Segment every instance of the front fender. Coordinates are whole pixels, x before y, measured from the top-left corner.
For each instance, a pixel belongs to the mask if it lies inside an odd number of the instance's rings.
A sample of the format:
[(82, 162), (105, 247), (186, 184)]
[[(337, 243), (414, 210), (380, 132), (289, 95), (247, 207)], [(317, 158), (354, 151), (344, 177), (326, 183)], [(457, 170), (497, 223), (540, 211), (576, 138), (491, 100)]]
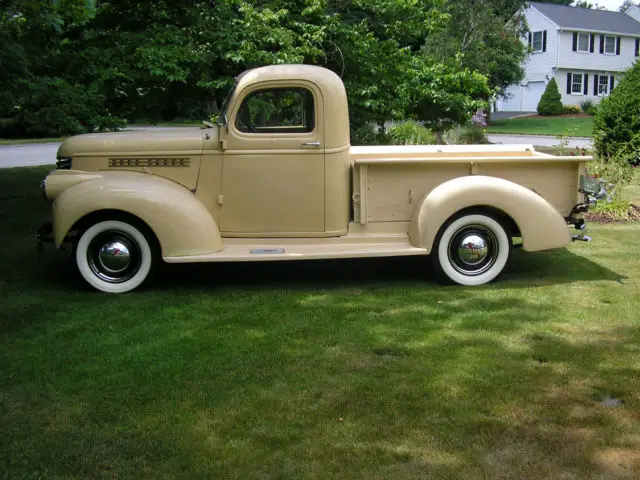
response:
[(561, 247), (571, 242), (566, 222), (562, 216), (552, 205), (539, 195), (520, 185), (510, 181), (494, 177), (474, 175), (450, 180), (433, 189), (416, 209), (410, 222), (409, 237), (412, 244), (426, 249), (430, 252), (439, 229), (452, 215), (466, 208), (487, 206), (500, 210), (513, 219), (520, 230), (523, 240), (523, 248), (528, 251), (535, 251)]
[[(217, 225), (204, 205), (188, 190), (172, 181), (145, 173), (119, 171), (121, 172), (99, 172), (88, 178), (80, 171), (81, 182), (58, 191), (53, 208), (54, 240), (56, 245), (60, 246), (70, 229), (86, 215), (103, 210), (116, 210), (132, 214), (144, 221), (155, 234), (160, 244), (163, 257), (184, 256), (212, 253), (222, 250), (223, 246)], [(47, 179), (47, 188), (56, 189), (56, 175), (52, 174)], [(66, 185), (70, 183), (68, 173), (63, 178)]]

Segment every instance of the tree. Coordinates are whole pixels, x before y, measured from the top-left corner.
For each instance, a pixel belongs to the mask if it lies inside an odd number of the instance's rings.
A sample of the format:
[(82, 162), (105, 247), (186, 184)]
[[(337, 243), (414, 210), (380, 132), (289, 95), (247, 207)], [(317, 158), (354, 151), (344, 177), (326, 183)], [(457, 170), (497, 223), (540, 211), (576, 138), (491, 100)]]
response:
[[(342, 77), (348, 92), (351, 121), (354, 127), (370, 122), (381, 124), (392, 118), (420, 118), (437, 126), (464, 120), (490, 92), (484, 75), (477, 74), (475, 65), (448, 58), (438, 59), (421, 50), (428, 37), (442, 31), (449, 18), (442, 0), (252, 0), (53, 0), (46, 2), (31, 0), (7, 0), (0, 5), (1, 36), (7, 43), (0, 46), (0, 115), (24, 133), (73, 132), (115, 127), (121, 118), (157, 121), (182, 116), (192, 118), (205, 117), (219, 108), (236, 75), (246, 69), (267, 64), (308, 63), (329, 67)], [(509, 5), (517, 0), (499, 0)], [(55, 89), (49, 98), (45, 92)]]
[(624, 148), (631, 146), (636, 150), (635, 161), (640, 161), (640, 139), (638, 135), (640, 131), (640, 61), (636, 63), (626, 72), (616, 88), (611, 92), (609, 96), (603, 99), (598, 107), (594, 120), (594, 144), (599, 156), (606, 160), (612, 158)]
[(512, 20), (513, 15), (524, 5), (525, 1), (503, 0), (455, 0), (447, 3), (446, 12), (451, 16), (446, 28), (426, 39), (426, 52), (440, 63), (458, 56), (461, 67), (487, 75), (490, 86), (498, 96), (503, 96), (508, 86), (521, 80), (524, 74), (522, 64), (527, 54), (526, 46), (518, 39), (524, 32), (524, 25)]
[(619, 6), (619, 11), (624, 13), (625, 12), (630, 8), (635, 5), (640, 7), (640, 2), (635, 2), (632, 0), (626, 0)]
[(554, 77), (552, 78), (546, 87), (545, 91), (541, 97), (537, 107), (537, 111), (539, 115), (559, 115), (563, 113), (563, 105), (561, 101), (561, 95)]

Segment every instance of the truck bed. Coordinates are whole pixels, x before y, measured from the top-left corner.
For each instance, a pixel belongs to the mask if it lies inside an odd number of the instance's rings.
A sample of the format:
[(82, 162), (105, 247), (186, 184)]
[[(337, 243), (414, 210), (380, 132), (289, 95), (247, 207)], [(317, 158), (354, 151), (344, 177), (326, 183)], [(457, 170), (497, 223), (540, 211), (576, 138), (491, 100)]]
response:
[(371, 222), (400, 222), (409, 220), (416, 205), (433, 189), (442, 183), (457, 177), (476, 175), (499, 177), (521, 185), (541, 195), (565, 217), (579, 200), (579, 177), (584, 171), (586, 162), (593, 157), (583, 156), (555, 156), (535, 151), (533, 145), (431, 145), (427, 146), (375, 146), (351, 147), (350, 153), (354, 170), (353, 180), (354, 202), (354, 220), (363, 224)]

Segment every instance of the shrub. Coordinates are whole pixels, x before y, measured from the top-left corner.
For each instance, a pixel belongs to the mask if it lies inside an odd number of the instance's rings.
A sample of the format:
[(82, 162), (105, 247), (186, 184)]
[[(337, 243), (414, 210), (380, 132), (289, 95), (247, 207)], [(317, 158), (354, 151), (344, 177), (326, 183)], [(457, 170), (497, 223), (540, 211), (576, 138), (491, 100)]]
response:
[(594, 118), (594, 145), (599, 156), (606, 161), (617, 155), (624, 154), (630, 163), (637, 164), (640, 160), (640, 138), (638, 134), (640, 130), (640, 62), (636, 62), (630, 69), (626, 71), (624, 77), (608, 96), (601, 101)]
[(23, 87), (19, 101), (13, 113), (14, 128), (20, 131), (20, 136), (58, 136), (116, 129), (124, 125), (124, 121), (110, 114), (104, 105), (104, 97), (98, 91), (97, 87), (91, 85), (71, 84), (60, 78), (48, 77), (38, 77), (36, 80), (23, 81)]
[(573, 105), (566, 105), (564, 106), (563, 107), (563, 113), (566, 114), (576, 114), (581, 113), (581, 111), (580, 107)]
[(477, 126), (471, 125), (463, 130), (460, 135), (459, 139), (459, 143), (472, 145), (475, 144), (487, 144), (491, 143), (487, 138), (485, 130), (482, 128)]
[(594, 115), (596, 112), (597, 108), (595, 104), (594, 104), (592, 100), (586, 100), (582, 102), (581, 101), (580, 106), (581, 110), (585, 113), (590, 115)]
[(412, 120), (408, 120), (389, 129), (389, 134), (392, 144), (399, 145), (431, 145), (436, 144), (436, 138), (432, 131), (417, 122)]
[(548, 84), (537, 106), (537, 111), (539, 115), (559, 115), (563, 113), (563, 106), (561, 100), (561, 95), (554, 77)]

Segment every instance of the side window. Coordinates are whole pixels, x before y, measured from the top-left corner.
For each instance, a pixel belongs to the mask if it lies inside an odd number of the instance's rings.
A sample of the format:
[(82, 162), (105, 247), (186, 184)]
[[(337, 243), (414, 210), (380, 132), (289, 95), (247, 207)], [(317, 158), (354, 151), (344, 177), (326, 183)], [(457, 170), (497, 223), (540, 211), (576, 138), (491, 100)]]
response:
[(313, 131), (315, 121), (313, 94), (304, 88), (278, 88), (276, 89), (262, 90), (254, 92), (244, 99), (236, 117), (235, 126), (239, 131), (247, 133), (303, 133)]

